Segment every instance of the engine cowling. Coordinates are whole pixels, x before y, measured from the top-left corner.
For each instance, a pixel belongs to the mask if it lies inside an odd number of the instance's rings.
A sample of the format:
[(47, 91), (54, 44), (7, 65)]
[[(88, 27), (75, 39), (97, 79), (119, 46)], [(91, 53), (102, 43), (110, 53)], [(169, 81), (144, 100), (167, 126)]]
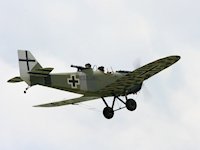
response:
[(135, 85), (134, 85), (128, 88), (127, 93), (128, 94), (135, 94), (141, 90), (142, 86), (143, 83)]

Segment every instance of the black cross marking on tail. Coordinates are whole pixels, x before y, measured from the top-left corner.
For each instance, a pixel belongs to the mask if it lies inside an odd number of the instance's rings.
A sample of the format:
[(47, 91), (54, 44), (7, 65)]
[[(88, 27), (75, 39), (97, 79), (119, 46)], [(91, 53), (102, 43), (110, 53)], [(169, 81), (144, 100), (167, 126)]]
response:
[(75, 75), (71, 75), (71, 76), (68, 80), (68, 84), (70, 84), (72, 88), (77, 88), (77, 84), (78, 86), (80, 84), (80, 80), (76, 78), (76, 76)]
[(29, 63), (30, 62), (35, 62), (35, 60), (28, 59), (28, 51), (25, 51), (25, 57), (27, 58), (23, 59), (19, 59), (19, 61), (25, 61), (27, 63), (27, 67), (28, 71), (30, 70)]

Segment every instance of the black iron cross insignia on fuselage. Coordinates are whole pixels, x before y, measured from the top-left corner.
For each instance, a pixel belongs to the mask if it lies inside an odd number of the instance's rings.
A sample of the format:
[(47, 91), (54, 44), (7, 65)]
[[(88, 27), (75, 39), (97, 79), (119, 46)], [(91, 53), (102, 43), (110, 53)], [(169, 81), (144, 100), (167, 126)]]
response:
[(27, 70), (30, 71), (29, 62), (35, 62), (35, 60), (32, 60), (28, 58), (28, 51), (25, 51), (25, 57), (27, 58), (23, 59), (19, 59), (19, 61), (23, 61), (27, 63)]
[(73, 88), (77, 88), (78, 86), (79, 84), (80, 86), (80, 79), (76, 78), (76, 75), (70, 75), (70, 78), (67, 79), (69, 85), (70, 83), (72, 89)]

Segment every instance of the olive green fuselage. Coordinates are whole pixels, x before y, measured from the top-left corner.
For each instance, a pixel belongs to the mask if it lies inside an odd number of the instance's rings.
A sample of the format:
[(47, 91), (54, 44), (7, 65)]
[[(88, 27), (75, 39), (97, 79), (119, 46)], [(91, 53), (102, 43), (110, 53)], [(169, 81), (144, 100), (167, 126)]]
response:
[[(71, 92), (82, 94), (89, 96), (101, 96), (99, 92), (98, 91), (109, 85), (113, 83), (118, 79), (124, 76), (126, 74), (118, 73), (105, 73), (98, 70), (97, 71), (93, 71), (92, 69), (84, 72), (63, 73), (53, 73), (43, 77), (41, 75), (39, 76), (30, 76), (31, 85), (41, 85), (53, 88)], [(106, 95), (109, 96), (113, 96), (111, 95)]]

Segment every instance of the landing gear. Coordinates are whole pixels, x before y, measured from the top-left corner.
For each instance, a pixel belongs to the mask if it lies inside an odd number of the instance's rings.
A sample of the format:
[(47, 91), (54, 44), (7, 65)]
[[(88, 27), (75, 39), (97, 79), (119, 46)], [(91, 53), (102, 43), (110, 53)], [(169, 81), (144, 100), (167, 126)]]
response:
[(107, 103), (103, 97), (102, 98), (102, 99), (106, 106), (103, 111), (103, 114), (106, 119), (110, 119), (113, 118), (114, 114), (114, 110), (113, 109), (116, 98), (115, 96), (113, 102), (112, 107), (109, 107)]
[(127, 99), (126, 104), (126, 108), (130, 111), (134, 111), (137, 107), (137, 102), (136, 104), (135, 100), (131, 99)]
[(113, 118), (114, 114), (114, 110), (110, 107), (105, 107), (103, 111), (103, 114), (105, 118), (109, 119)]
[[(114, 114), (114, 112), (124, 108), (126, 108), (130, 111), (134, 111), (137, 107), (137, 105), (136, 101), (132, 99), (128, 99), (126, 95), (126, 102), (125, 102), (117, 96), (114, 96), (113, 103), (112, 102), (112, 107), (109, 107), (107, 103), (103, 97), (102, 98), (102, 99), (106, 106), (103, 111), (103, 114), (106, 119), (110, 119), (113, 118)], [(118, 109), (114, 110), (114, 107), (116, 99), (117, 99), (122, 102), (125, 106), (126, 107), (121, 107)]]

